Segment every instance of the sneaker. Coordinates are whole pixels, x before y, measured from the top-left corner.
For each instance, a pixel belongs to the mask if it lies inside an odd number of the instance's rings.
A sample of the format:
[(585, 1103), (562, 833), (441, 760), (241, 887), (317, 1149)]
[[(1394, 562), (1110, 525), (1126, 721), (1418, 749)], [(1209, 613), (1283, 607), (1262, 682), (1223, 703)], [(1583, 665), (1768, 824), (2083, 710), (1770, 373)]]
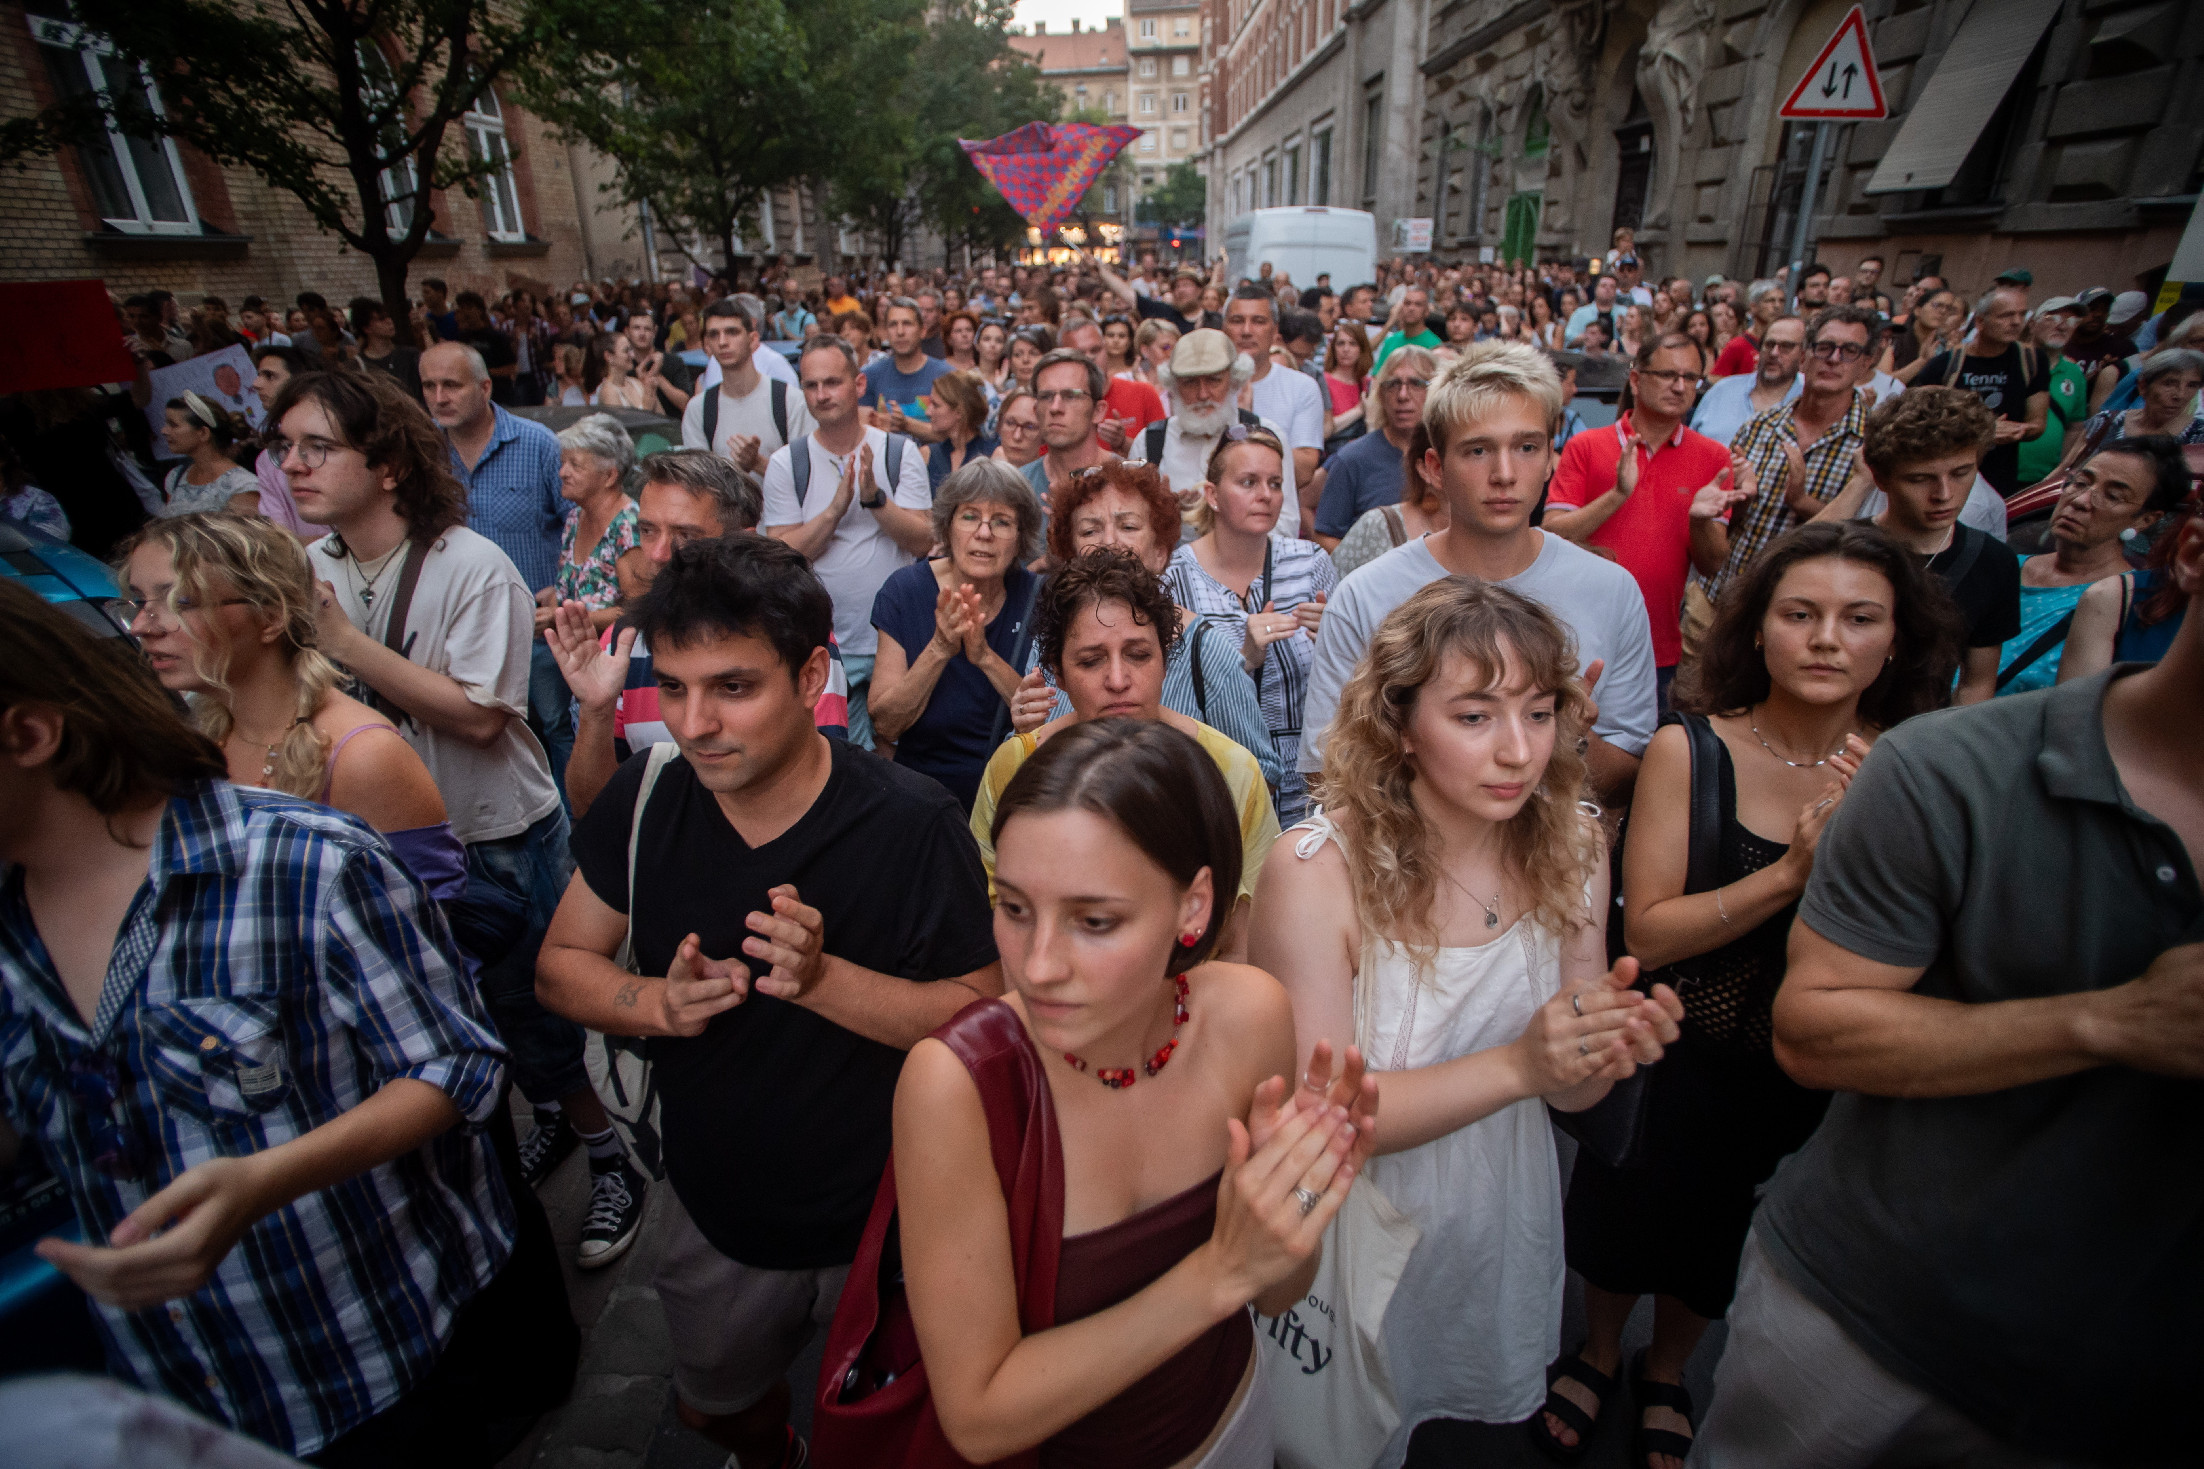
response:
[(577, 1265), (586, 1270), (608, 1265), (625, 1253), (634, 1241), (642, 1221), (647, 1182), (624, 1156), (602, 1168), (592, 1162), (592, 1201), (577, 1252)]
[(562, 1109), (547, 1126), (539, 1112), (535, 1128), (518, 1148), (523, 1181), (531, 1188), (539, 1187), (550, 1174), (579, 1144), (579, 1138), (570, 1120)]
[[(805, 1469), (809, 1462), (807, 1441), (790, 1428), (788, 1446), (777, 1469)], [(723, 1469), (743, 1469), (737, 1457), (730, 1454)]]

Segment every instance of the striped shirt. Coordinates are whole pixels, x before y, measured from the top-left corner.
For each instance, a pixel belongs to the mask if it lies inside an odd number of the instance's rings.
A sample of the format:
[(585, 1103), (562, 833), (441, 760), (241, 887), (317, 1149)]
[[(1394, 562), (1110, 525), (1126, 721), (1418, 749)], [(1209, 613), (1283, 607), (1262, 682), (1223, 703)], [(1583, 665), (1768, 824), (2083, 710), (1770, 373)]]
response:
[[(1268, 577), (1252, 581), (1245, 601), (1213, 578), (1197, 559), (1192, 542), (1179, 546), (1163, 576), (1175, 603), (1226, 628), (1234, 638), (1245, 641), (1247, 615), (1270, 604), (1276, 612), (1286, 613), (1320, 593), (1329, 594), (1339, 582), (1335, 565), (1322, 547), (1306, 541), (1273, 536)], [(1302, 716), (1314, 638), (1299, 632), (1270, 644), (1256, 676), (1257, 691), (1282, 772), (1278, 803), (1281, 826), (1300, 820), (1306, 805), (1305, 783), (1298, 766)]]
[[(1731, 579), (1747, 568), (1769, 545), (1799, 522), (1784, 497), (1787, 468), (1785, 445), (1797, 442), (1793, 416), (1799, 400), (1793, 399), (1753, 415), (1729, 442), (1733, 457), (1751, 462), (1759, 492), (1753, 501), (1733, 511), (1729, 523), (1730, 557), (1712, 578), (1694, 570), (1690, 581), (1714, 601)], [(1804, 451), (1808, 493), (1825, 502), (1833, 498), (1845, 485), (1864, 439), (1869, 409), (1857, 392), (1847, 414)]]
[(148, 1310), (95, 1309), (117, 1375), (296, 1455), (310, 1454), (394, 1403), (434, 1366), (458, 1310), (504, 1266), (515, 1238), (514, 1212), (481, 1126), (499, 1104), (505, 1053), (460, 965), (441, 911), (377, 836), (353, 817), (271, 791), (208, 782), (172, 799), (152, 849), (148, 876), (120, 928), (93, 1024), (85, 1026), (37, 935), (19, 868), (0, 865), (0, 1069), (8, 1113), (66, 1185), (87, 1238), (97, 1241), (178, 1175), (213, 1158), (261, 1153), (330, 1123), (397, 1078), (420, 1079), (449, 1095), (468, 1121), (409, 1154), (292, 1201), (252, 1226), (197, 1293)]

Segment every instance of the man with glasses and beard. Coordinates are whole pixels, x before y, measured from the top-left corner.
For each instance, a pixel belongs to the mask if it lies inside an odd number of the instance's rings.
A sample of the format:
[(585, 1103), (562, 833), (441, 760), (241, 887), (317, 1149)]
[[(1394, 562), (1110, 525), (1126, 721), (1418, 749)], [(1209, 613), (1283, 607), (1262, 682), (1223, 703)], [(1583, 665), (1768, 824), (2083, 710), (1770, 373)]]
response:
[(1751, 474), (1734, 472), (1730, 450), (1684, 426), (1706, 365), (1703, 348), (1685, 333), (1668, 331), (1643, 344), (1628, 378), (1633, 409), (1608, 429), (1576, 435), (1565, 448), (1551, 482), (1543, 528), (1578, 544), (1604, 547), (1637, 580), (1650, 616), (1658, 698), (1663, 710), (1681, 653), (1680, 614), (1687, 571), (1718, 572), (1730, 554), (1727, 521), (1734, 505), (1753, 496)]

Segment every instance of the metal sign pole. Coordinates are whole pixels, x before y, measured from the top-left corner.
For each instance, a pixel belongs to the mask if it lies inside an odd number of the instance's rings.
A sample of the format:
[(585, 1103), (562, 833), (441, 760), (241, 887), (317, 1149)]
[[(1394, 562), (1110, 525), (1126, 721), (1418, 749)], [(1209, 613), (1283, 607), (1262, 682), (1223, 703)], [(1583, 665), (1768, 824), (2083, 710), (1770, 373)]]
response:
[(1818, 187), (1826, 155), (1831, 128), (1830, 122), (1817, 122), (1808, 166), (1802, 189), (1791, 260), (1790, 291), (1795, 295), (1805, 266)]

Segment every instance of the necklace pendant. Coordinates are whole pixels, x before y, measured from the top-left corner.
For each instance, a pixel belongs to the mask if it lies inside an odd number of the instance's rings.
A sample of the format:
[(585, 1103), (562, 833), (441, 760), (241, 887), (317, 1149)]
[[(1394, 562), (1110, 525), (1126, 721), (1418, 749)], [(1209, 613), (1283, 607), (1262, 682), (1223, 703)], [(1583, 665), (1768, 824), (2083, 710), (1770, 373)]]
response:
[(1485, 926), (1488, 930), (1497, 928), (1499, 920), (1497, 912), (1487, 908), (1485, 918)]
[(374, 597), (374, 593), (372, 587), (363, 587), (358, 594), (364, 607), (372, 608)]

